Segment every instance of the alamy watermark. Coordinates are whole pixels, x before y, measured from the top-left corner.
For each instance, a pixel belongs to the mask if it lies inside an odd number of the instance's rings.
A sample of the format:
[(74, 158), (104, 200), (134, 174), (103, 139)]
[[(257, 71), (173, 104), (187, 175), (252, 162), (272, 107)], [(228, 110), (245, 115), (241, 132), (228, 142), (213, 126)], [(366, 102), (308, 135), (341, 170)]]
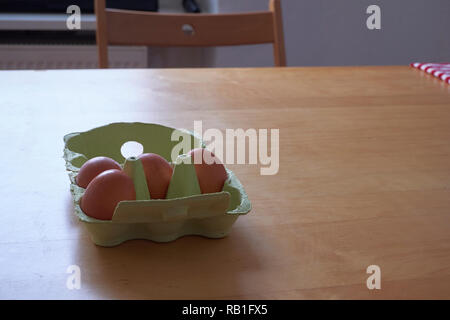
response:
[[(261, 175), (274, 175), (278, 173), (279, 167), (279, 129), (258, 129), (250, 128), (245, 130), (241, 128), (235, 129), (225, 129), (225, 135), (220, 129), (212, 128), (203, 131), (203, 125), (202, 121), (194, 121), (194, 134), (205, 143), (208, 149), (223, 163), (228, 165), (239, 164), (261, 165), (260, 172)], [(174, 130), (171, 137), (172, 141), (179, 142), (172, 148), (171, 157), (172, 162), (176, 162), (179, 154), (187, 154), (192, 148), (192, 138), (189, 132), (182, 130)], [(183, 162), (190, 162), (190, 158), (185, 158)], [(207, 159), (204, 159), (207, 164)]]
[(367, 18), (366, 23), (366, 25), (369, 30), (377, 30), (381, 29), (381, 8), (377, 5), (371, 5), (366, 9), (366, 13), (371, 15)]
[(81, 10), (79, 6), (77, 5), (71, 5), (67, 7), (66, 13), (71, 15), (67, 16), (66, 23), (67, 29), (72, 30), (80, 30), (81, 28)]
[(77, 290), (81, 289), (81, 270), (79, 266), (77, 265), (69, 265), (66, 270), (66, 273), (70, 274), (69, 275), (66, 281), (66, 285), (67, 289), (72, 290)]
[(379, 266), (377, 265), (371, 265), (367, 267), (366, 272), (367, 274), (371, 274), (367, 279), (366, 284), (368, 289), (370, 290), (377, 289), (381, 289), (381, 270)]

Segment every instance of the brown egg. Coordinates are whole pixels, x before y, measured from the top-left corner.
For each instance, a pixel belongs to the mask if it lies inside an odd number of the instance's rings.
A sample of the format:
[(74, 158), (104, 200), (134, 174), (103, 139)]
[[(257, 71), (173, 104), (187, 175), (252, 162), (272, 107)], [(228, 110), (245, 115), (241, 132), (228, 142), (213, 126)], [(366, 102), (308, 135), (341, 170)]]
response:
[(111, 169), (113, 170), (106, 170), (95, 177), (87, 187), (81, 199), (81, 208), (85, 214), (96, 219), (107, 220), (111, 220), (115, 209), (117, 205), (120, 201), (131, 200), (136, 200), (136, 195), (133, 180), (121, 170)]
[(105, 171), (110, 169), (114, 169), (121, 170), (121, 166), (114, 160), (110, 158), (106, 157), (97, 157), (90, 159), (83, 164), (76, 178), (77, 185), (85, 189), (89, 184), (96, 176)]
[(196, 172), (200, 187), (202, 193), (211, 193), (218, 192), (222, 191), (224, 184), (228, 177), (226, 170), (224, 166), (216, 156), (211, 152), (203, 148), (198, 148), (190, 151), (189, 154), (192, 158)]
[(156, 154), (152, 153), (145, 153), (138, 157), (142, 163), (146, 178), (147, 185), (149, 189), (151, 199), (165, 199), (170, 181), (173, 173), (173, 169), (169, 162), (162, 157)]

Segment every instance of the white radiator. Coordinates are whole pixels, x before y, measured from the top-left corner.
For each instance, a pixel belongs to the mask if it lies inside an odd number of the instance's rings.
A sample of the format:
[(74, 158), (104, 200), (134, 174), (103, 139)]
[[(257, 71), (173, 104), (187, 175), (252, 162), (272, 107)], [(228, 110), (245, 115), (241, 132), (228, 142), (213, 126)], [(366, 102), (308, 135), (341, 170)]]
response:
[[(98, 68), (97, 49), (95, 45), (0, 45), (0, 70), (27, 69), (81, 69)], [(146, 47), (135, 47), (109, 46), (109, 68), (146, 68), (147, 64), (148, 56)]]

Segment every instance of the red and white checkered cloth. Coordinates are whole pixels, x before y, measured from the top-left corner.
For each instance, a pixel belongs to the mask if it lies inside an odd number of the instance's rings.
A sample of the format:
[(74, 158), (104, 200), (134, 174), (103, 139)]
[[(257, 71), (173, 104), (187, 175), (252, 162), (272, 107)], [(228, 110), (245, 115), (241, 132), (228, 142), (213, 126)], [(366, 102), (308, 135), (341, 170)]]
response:
[(410, 65), (413, 67), (422, 70), (450, 84), (450, 63), (421, 63), (417, 62)]

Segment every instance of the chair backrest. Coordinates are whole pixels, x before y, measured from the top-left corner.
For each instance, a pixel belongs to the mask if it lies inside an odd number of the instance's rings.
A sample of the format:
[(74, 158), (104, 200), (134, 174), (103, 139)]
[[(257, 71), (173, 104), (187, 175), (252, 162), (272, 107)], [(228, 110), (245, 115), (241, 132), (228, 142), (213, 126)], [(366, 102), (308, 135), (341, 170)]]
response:
[(261, 12), (233, 14), (171, 14), (125, 10), (105, 8), (105, 0), (95, 0), (95, 9), (97, 24), (96, 35), (99, 63), (100, 68), (108, 68), (108, 45), (182, 46), (220, 46), (250, 44), (272, 43), (274, 51), (274, 66), (285, 66), (286, 62), (282, 21), (280, 0), (269, 0), (269, 11)]

